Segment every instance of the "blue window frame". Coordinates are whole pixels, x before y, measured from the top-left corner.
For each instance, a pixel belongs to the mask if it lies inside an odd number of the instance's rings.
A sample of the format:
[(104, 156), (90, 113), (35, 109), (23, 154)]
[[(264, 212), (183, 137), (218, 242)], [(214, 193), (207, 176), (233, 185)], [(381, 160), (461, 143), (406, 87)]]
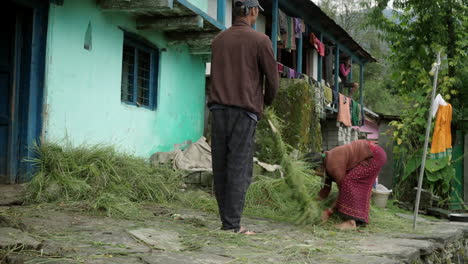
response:
[(147, 45), (143, 42), (126, 35), (124, 39), (123, 51), (122, 68), (121, 93), (121, 101), (128, 104), (151, 109), (155, 109), (157, 105), (157, 86), (159, 62), (159, 54), (158, 50)]

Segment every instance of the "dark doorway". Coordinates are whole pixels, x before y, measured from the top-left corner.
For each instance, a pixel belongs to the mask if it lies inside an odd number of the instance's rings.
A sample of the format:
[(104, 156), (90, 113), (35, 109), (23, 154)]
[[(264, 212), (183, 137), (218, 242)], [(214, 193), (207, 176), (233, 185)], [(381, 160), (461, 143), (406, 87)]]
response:
[(45, 1), (30, 1), (27, 5), (8, 0), (3, 2), (0, 11), (0, 21), (3, 29), (0, 38), (0, 183), (13, 183), (27, 180), (28, 167), (22, 163), (24, 158), (30, 156), (29, 146), (32, 139), (40, 136), (37, 129), (41, 123), (39, 116), (42, 111), (42, 96), (44, 72), (44, 64), (46, 23), (47, 5)]

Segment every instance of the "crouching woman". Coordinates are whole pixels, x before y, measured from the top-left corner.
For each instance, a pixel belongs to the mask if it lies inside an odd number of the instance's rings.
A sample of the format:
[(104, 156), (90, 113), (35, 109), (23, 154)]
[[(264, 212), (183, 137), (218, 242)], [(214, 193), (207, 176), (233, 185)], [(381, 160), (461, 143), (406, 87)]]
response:
[(322, 214), (322, 220), (326, 222), (333, 213), (338, 214), (345, 221), (335, 227), (344, 230), (354, 230), (359, 225), (368, 223), (369, 219), (370, 202), (372, 187), (381, 169), (386, 162), (387, 157), (385, 151), (379, 146), (372, 142), (364, 140), (359, 140), (351, 143), (337, 147), (323, 153), (319, 153), (311, 154), (310, 161), (321, 166), (315, 170), (317, 174), (324, 177), (325, 183), (318, 196), (318, 200), (323, 200), (328, 197), (333, 181), (336, 182), (339, 191), (337, 200), (333, 203), (332, 207), (325, 210)]

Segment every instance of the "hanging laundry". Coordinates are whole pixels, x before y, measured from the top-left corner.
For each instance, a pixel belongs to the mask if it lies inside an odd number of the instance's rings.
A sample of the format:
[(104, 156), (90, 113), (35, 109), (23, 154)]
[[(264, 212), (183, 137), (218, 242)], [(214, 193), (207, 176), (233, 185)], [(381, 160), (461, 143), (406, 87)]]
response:
[(296, 74), (294, 70), (294, 69), (289, 68), (289, 71), (288, 78), (293, 79), (295, 78)]
[(314, 33), (311, 33), (310, 36), (310, 40), (309, 40), (311, 44), (318, 52), (321, 57), (325, 56), (325, 45), (316, 37)]
[(349, 127), (353, 124), (351, 122), (350, 107), (350, 102), (351, 102), (350, 98), (347, 97), (342, 94), (339, 94), (339, 109), (338, 114), (337, 121), (342, 123), (346, 126)]
[(294, 32), (295, 38), (301, 38), (301, 37), (303, 30), (303, 24), (302, 19), (298, 18), (293, 18), (294, 24)]
[(286, 34), (288, 30), (287, 21), (287, 15), (281, 10), (279, 10), (279, 15), (278, 20), (279, 30), (280, 28), (279, 34), (284, 35), (282, 34)]
[(282, 77), (287, 78), (288, 78), (289, 73), (290, 71), (289, 67), (288, 67), (284, 65), (283, 66), (283, 71), (281, 75)]
[(287, 17), (287, 22), (288, 28), (287, 32), (286, 45), (286, 49), (289, 50), (296, 50), (296, 40), (294, 32), (294, 25), (293, 18), (288, 16)]
[(437, 112), (436, 122), (435, 123), (434, 130), (429, 158), (435, 159), (447, 157), (451, 157), (452, 149), (451, 123), (452, 119), (452, 114), (453, 110), (451, 104), (447, 103), (446, 105), (439, 105)]
[(281, 73), (285, 72), (284, 71), (284, 65), (280, 63), (277, 63), (278, 68), (278, 72)]
[(288, 26), (287, 17), (288, 17), (283, 11), (279, 10), (278, 19), (278, 48), (284, 49), (286, 47), (288, 32)]
[(360, 108), (358, 103), (353, 100), (352, 99), (351, 110), (351, 121), (353, 126), (360, 126)]
[(333, 101), (333, 92), (331, 88), (325, 85), (322, 85), (322, 86), (324, 90), (324, 94), (325, 104), (328, 105), (332, 103)]
[(441, 94), (438, 94), (434, 100), (434, 101), (433, 105), (431, 109), (431, 113), (432, 117), (435, 117), (436, 114), (440, 105), (445, 106), (447, 105), (447, 102), (442, 98)]

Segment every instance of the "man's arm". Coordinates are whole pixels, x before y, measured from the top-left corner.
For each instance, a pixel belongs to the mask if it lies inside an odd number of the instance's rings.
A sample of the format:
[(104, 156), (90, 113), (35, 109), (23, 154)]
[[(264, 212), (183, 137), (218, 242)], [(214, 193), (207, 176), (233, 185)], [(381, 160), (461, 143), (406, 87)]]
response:
[(268, 37), (265, 37), (260, 44), (258, 48), (258, 57), (262, 73), (265, 75), (266, 79), (265, 92), (264, 103), (267, 105), (271, 105), (277, 93), (279, 86), (279, 75), (277, 67), (277, 63), (274, 57), (272, 46), (271, 42)]

